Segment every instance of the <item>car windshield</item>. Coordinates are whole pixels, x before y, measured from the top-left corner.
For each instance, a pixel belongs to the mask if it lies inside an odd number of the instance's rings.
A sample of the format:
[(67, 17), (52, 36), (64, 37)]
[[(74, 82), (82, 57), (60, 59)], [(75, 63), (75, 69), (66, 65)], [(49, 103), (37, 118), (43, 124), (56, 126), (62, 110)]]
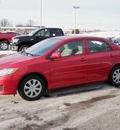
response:
[(30, 33), (27, 35), (31, 36), (37, 32), (37, 31), (41, 29), (37, 29), (35, 30), (34, 30)]
[(47, 52), (62, 41), (63, 40), (55, 39), (48, 39), (44, 40), (38, 43), (27, 49), (24, 53), (26, 53), (27, 56), (32, 56), (36, 57), (41, 56)]

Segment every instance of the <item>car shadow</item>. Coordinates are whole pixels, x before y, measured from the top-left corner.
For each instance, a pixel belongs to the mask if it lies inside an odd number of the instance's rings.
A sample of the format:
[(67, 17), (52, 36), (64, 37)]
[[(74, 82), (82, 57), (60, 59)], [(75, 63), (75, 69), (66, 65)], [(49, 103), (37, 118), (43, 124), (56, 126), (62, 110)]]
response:
[[(43, 96), (42, 99), (52, 98), (56, 97), (65, 96), (76, 94), (79, 94), (85, 92), (98, 91), (100, 90), (113, 89), (116, 87), (111, 85), (106, 81), (102, 82), (99, 82), (86, 84), (74, 86), (69, 87), (61, 88), (50, 90), (47, 91), (46, 95)], [(117, 87), (118, 89), (120, 88), (118, 87)]]

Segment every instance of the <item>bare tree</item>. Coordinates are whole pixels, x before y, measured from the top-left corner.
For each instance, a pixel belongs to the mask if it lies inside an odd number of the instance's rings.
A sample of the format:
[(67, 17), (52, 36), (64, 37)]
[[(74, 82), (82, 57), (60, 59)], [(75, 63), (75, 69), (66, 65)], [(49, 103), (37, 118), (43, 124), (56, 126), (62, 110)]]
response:
[(2, 19), (0, 22), (0, 25), (3, 27), (9, 26), (10, 24), (8, 20), (9, 19), (4, 19), (6, 18)]
[(29, 19), (27, 22), (26, 26), (33, 26), (35, 22), (33, 20)]
[(16, 24), (16, 27), (24, 27), (24, 25), (20, 23)]

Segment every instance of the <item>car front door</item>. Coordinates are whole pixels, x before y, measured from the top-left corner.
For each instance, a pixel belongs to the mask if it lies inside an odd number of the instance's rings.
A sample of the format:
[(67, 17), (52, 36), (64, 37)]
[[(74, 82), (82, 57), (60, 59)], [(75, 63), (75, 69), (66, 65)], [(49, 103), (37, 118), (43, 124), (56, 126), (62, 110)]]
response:
[(89, 48), (88, 61), (88, 81), (94, 81), (107, 80), (108, 78), (109, 73), (112, 65), (113, 63), (114, 57), (114, 53), (112, 49), (105, 41), (100, 40), (96, 40), (92, 39), (94, 40), (87, 40), (88, 48)]
[(35, 43), (36, 43), (50, 37), (50, 29), (44, 29), (40, 30), (40, 31), (36, 33), (35, 38)]
[(87, 54), (85, 54), (84, 46), (84, 42), (81, 40), (77, 40), (79, 41), (72, 41), (67, 43), (63, 45), (55, 51), (61, 53), (61, 58), (57, 59), (51, 59), (50, 64), (50, 75), (53, 89), (54, 88), (63, 87), (68, 86), (75, 85), (79, 84), (84, 83), (87, 81), (87, 65), (88, 61), (87, 58)]

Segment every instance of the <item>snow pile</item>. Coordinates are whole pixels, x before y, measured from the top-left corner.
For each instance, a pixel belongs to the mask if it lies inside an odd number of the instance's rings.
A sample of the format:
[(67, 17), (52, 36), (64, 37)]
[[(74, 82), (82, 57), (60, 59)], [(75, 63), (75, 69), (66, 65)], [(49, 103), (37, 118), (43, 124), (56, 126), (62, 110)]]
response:
[(120, 38), (120, 31), (103, 31), (99, 32), (93, 32), (89, 33), (77, 34), (70, 34), (68, 35), (77, 36), (75, 35), (80, 36), (93, 36), (106, 38), (109, 37)]
[(96, 32), (88, 34), (89, 35), (91, 36), (104, 37), (104, 38), (111, 37), (119, 38), (120, 36), (120, 31), (106, 31), (104, 32)]
[(17, 53), (11, 50), (8, 50), (4, 51), (0, 50), (0, 55), (7, 55), (15, 53)]

